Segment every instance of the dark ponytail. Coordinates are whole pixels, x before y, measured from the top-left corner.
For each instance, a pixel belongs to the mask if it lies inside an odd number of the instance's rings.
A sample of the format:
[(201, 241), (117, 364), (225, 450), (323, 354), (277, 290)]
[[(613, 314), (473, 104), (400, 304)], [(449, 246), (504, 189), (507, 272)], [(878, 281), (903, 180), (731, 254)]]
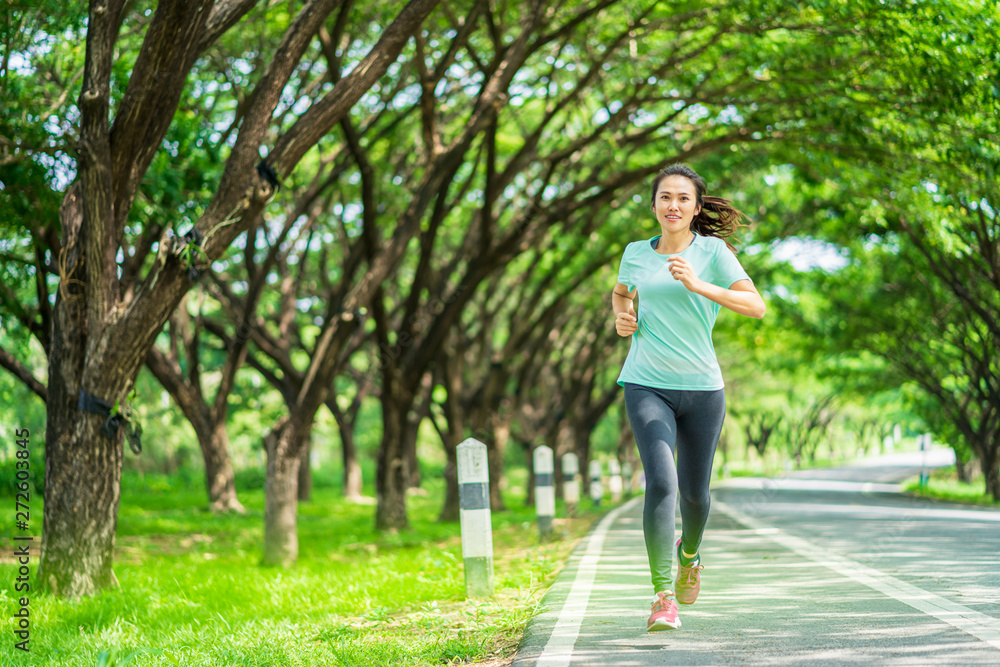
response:
[(665, 177), (679, 175), (687, 178), (696, 186), (697, 202), (701, 209), (691, 222), (691, 230), (703, 236), (713, 236), (724, 240), (728, 248), (735, 253), (737, 249), (729, 240), (748, 217), (732, 205), (731, 201), (723, 198), (705, 195), (707, 187), (705, 180), (691, 168), (683, 164), (674, 164), (668, 166), (659, 172), (652, 182), (651, 205), (655, 205), (655, 199), (659, 183)]

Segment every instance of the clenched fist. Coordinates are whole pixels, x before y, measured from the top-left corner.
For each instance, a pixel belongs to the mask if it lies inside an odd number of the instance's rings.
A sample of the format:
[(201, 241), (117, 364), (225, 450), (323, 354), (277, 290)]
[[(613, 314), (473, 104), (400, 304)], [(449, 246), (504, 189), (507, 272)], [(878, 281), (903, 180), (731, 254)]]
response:
[(638, 327), (636, 314), (632, 305), (630, 303), (627, 312), (618, 313), (615, 324), (617, 332), (619, 336), (624, 337), (631, 336), (636, 332)]

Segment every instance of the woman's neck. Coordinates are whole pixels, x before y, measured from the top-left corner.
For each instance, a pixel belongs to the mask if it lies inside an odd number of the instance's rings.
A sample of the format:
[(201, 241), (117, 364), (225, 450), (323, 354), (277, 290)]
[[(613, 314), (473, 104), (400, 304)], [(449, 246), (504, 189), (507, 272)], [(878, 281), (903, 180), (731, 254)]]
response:
[(693, 243), (695, 236), (693, 232), (688, 230), (672, 233), (663, 233), (657, 243), (656, 252), (671, 255), (680, 253)]

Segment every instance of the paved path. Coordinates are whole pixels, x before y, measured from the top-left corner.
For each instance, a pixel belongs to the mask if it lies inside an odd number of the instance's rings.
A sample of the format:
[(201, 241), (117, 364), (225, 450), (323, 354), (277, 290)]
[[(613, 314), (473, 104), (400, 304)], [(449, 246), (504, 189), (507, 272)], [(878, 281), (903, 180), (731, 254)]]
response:
[(610, 512), (579, 546), (543, 601), (546, 610), (530, 624), (513, 667), (681, 665), (1000, 665), (1000, 512), (917, 500), (897, 493), (893, 482), (913, 474), (913, 456), (845, 468), (799, 473), (780, 480), (740, 480), (713, 489), (713, 509), (702, 548), (704, 570), (702, 592), (697, 604), (681, 607), (681, 630), (646, 634), (645, 625), (652, 594), (641, 529), (641, 496)]

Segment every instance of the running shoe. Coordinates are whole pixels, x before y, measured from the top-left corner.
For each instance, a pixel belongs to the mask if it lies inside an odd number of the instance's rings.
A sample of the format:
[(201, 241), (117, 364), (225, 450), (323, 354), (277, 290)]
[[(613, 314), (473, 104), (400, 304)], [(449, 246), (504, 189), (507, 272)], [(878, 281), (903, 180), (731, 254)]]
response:
[(651, 604), (651, 614), (647, 623), (647, 631), (652, 632), (680, 628), (681, 624), (678, 613), (678, 608), (673, 593), (666, 591), (657, 592), (656, 600)]
[(681, 538), (678, 538), (676, 545), (676, 550), (678, 561), (678, 570), (675, 582), (676, 600), (681, 604), (693, 604), (696, 600), (700, 591), (700, 574), (703, 569), (699, 558), (687, 566), (681, 565)]

